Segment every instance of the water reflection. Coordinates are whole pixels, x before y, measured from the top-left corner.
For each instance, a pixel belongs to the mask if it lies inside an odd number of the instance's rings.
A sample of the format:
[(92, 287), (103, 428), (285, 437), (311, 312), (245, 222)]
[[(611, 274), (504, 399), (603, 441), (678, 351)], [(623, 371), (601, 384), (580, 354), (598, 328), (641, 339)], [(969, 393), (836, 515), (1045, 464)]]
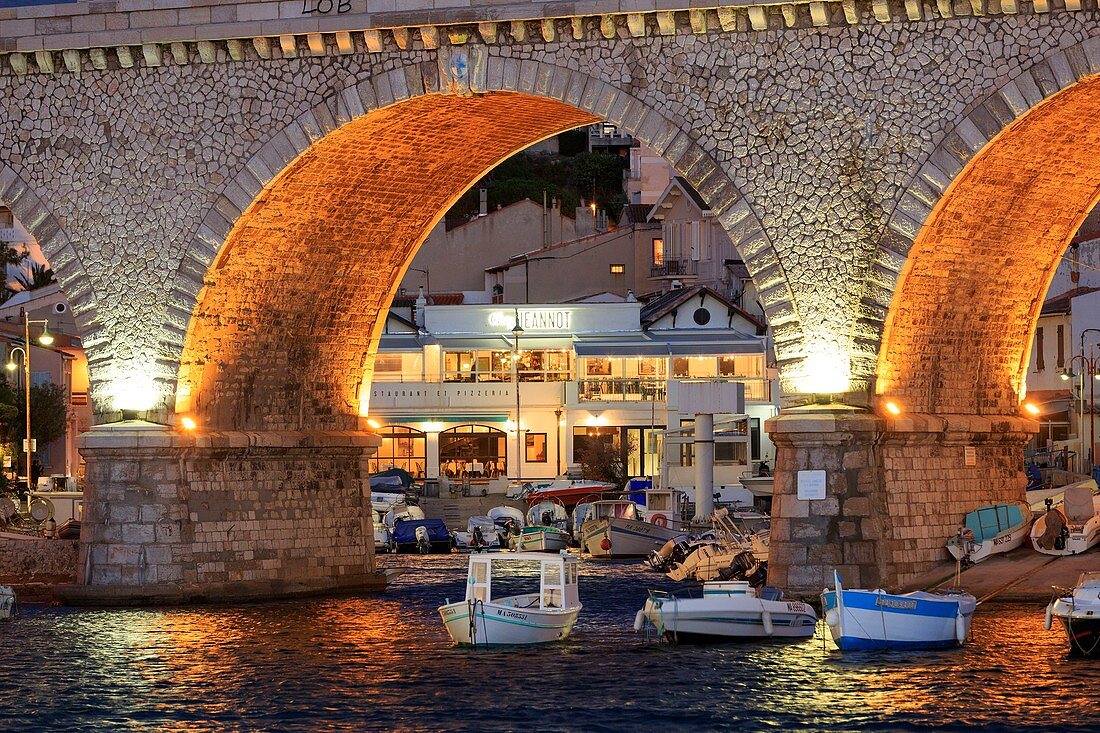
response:
[(669, 587), (659, 576), (638, 570), (632, 563), (584, 563), (580, 590), (585, 607), (572, 637), (564, 643), (524, 650), (453, 649), (434, 609), (446, 599), (463, 597), (465, 560), (456, 556), (390, 559), (418, 565), (383, 597), (313, 600), (228, 608), (104, 611), (32, 608), (19, 621), (1, 627), (0, 700), (19, 702), (0, 706), (0, 730), (63, 729), (96, 731), (379, 730), (578, 730), (582, 731), (788, 729), (817, 730), (953, 728), (1090, 730), (1100, 724), (1100, 673), (1095, 662), (1068, 658), (1063, 635), (1042, 630), (1041, 606), (982, 607), (974, 622), (975, 644), (957, 651), (841, 656), (819, 635), (805, 642), (704, 647), (645, 644), (629, 627), (648, 586)]

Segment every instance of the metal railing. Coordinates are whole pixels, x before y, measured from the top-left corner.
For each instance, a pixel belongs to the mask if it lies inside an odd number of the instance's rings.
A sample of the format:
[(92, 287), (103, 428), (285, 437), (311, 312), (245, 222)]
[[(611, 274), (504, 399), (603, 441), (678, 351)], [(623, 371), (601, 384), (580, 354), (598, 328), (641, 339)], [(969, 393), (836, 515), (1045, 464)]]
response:
[(655, 264), (651, 266), (651, 277), (674, 276), (692, 276), (697, 275), (698, 269), (698, 264), (695, 260), (673, 259), (669, 259), (660, 264)]
[(634, 378), (632, 379), (592, 379), (578, 380), (578, 401), (583, 402), (590, 401), (633, 402), (665, 401), (667, 397), (666, 380), (641, 379)]

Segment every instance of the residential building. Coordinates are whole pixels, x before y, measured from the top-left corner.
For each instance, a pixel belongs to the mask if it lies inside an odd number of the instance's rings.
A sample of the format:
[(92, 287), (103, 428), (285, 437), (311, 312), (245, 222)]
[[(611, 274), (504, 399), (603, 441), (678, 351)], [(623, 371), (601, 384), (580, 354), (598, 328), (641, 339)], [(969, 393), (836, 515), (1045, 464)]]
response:
[(647, 209), (656, 203), (675, 174), (665, 158), (644, 144), (636, 142), (629, 152), (629, 167), (624, 173), (624, 187), (629, 203), (645, 205)]
[[(696, 380), (742, 386), (744, 408), (740, 413), (717, 416), (715, 486), (733, 486), (762, 460), (774, 458), (774, 449), (761, 425), (777, 412), (765, 363), (766, 343), (761, 322), (710, 289), (697, 287), (673, 293), (644, 305), (636, 301), (508, 306), (494, 305), (419, 305), (413, 319), (392, 310), (375, 361), (369, 402), (362, 407), (384, 439), (379, 452), (370, 459), (372, 471), (398, 466), (423, 479), (470, 480), (499, 488), (511, 480), (552, 478), (580, 461), (587, 443), (598, 439), (618, 448), (630, 476), (659, 476), (664, 464), (666, 485), (689, 489), (694, 483), (691, 425), (695, 415), (679, 414), (677, 396), (682, 384)], [(523, 330), (517, 342), (512, 333), (517, 319)]]

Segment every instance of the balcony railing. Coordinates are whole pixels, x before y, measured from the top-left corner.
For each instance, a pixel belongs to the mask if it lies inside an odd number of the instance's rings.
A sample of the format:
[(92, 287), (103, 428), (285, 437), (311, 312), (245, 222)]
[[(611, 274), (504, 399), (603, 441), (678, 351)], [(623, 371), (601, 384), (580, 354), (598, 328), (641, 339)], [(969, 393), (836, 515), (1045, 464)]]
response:
[(693, 276), (697, 275), (698, 269), (698, 262), (691, 260), (671, 259), (659, 264), (652, 265), (651, 270), (651, 277), (678, 276)]
[(666, 384), (665, 380), (652, 380), (636, 379), (591, 379), (578, 381), (578, 401), (583, 402), (593, 401), (610, 402), (634, 402), (665, 401), (667, 397)]

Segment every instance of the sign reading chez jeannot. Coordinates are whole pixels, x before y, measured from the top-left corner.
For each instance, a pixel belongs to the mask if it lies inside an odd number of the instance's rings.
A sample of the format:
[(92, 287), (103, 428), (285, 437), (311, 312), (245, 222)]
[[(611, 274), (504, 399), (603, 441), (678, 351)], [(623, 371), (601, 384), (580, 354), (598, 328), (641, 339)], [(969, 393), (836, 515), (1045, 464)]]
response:
[[(520, 308), (518, 312), (519, 325), (526, 331), (546, 331), (568, 333), (573, 329), (573, 311), (569, 309), (538, 309)], [(516, 316), (515, 312), (501, 311), (494, 311), (489, 314), (489, 326), (496, 328), (509, 328), (515, 326)]]

